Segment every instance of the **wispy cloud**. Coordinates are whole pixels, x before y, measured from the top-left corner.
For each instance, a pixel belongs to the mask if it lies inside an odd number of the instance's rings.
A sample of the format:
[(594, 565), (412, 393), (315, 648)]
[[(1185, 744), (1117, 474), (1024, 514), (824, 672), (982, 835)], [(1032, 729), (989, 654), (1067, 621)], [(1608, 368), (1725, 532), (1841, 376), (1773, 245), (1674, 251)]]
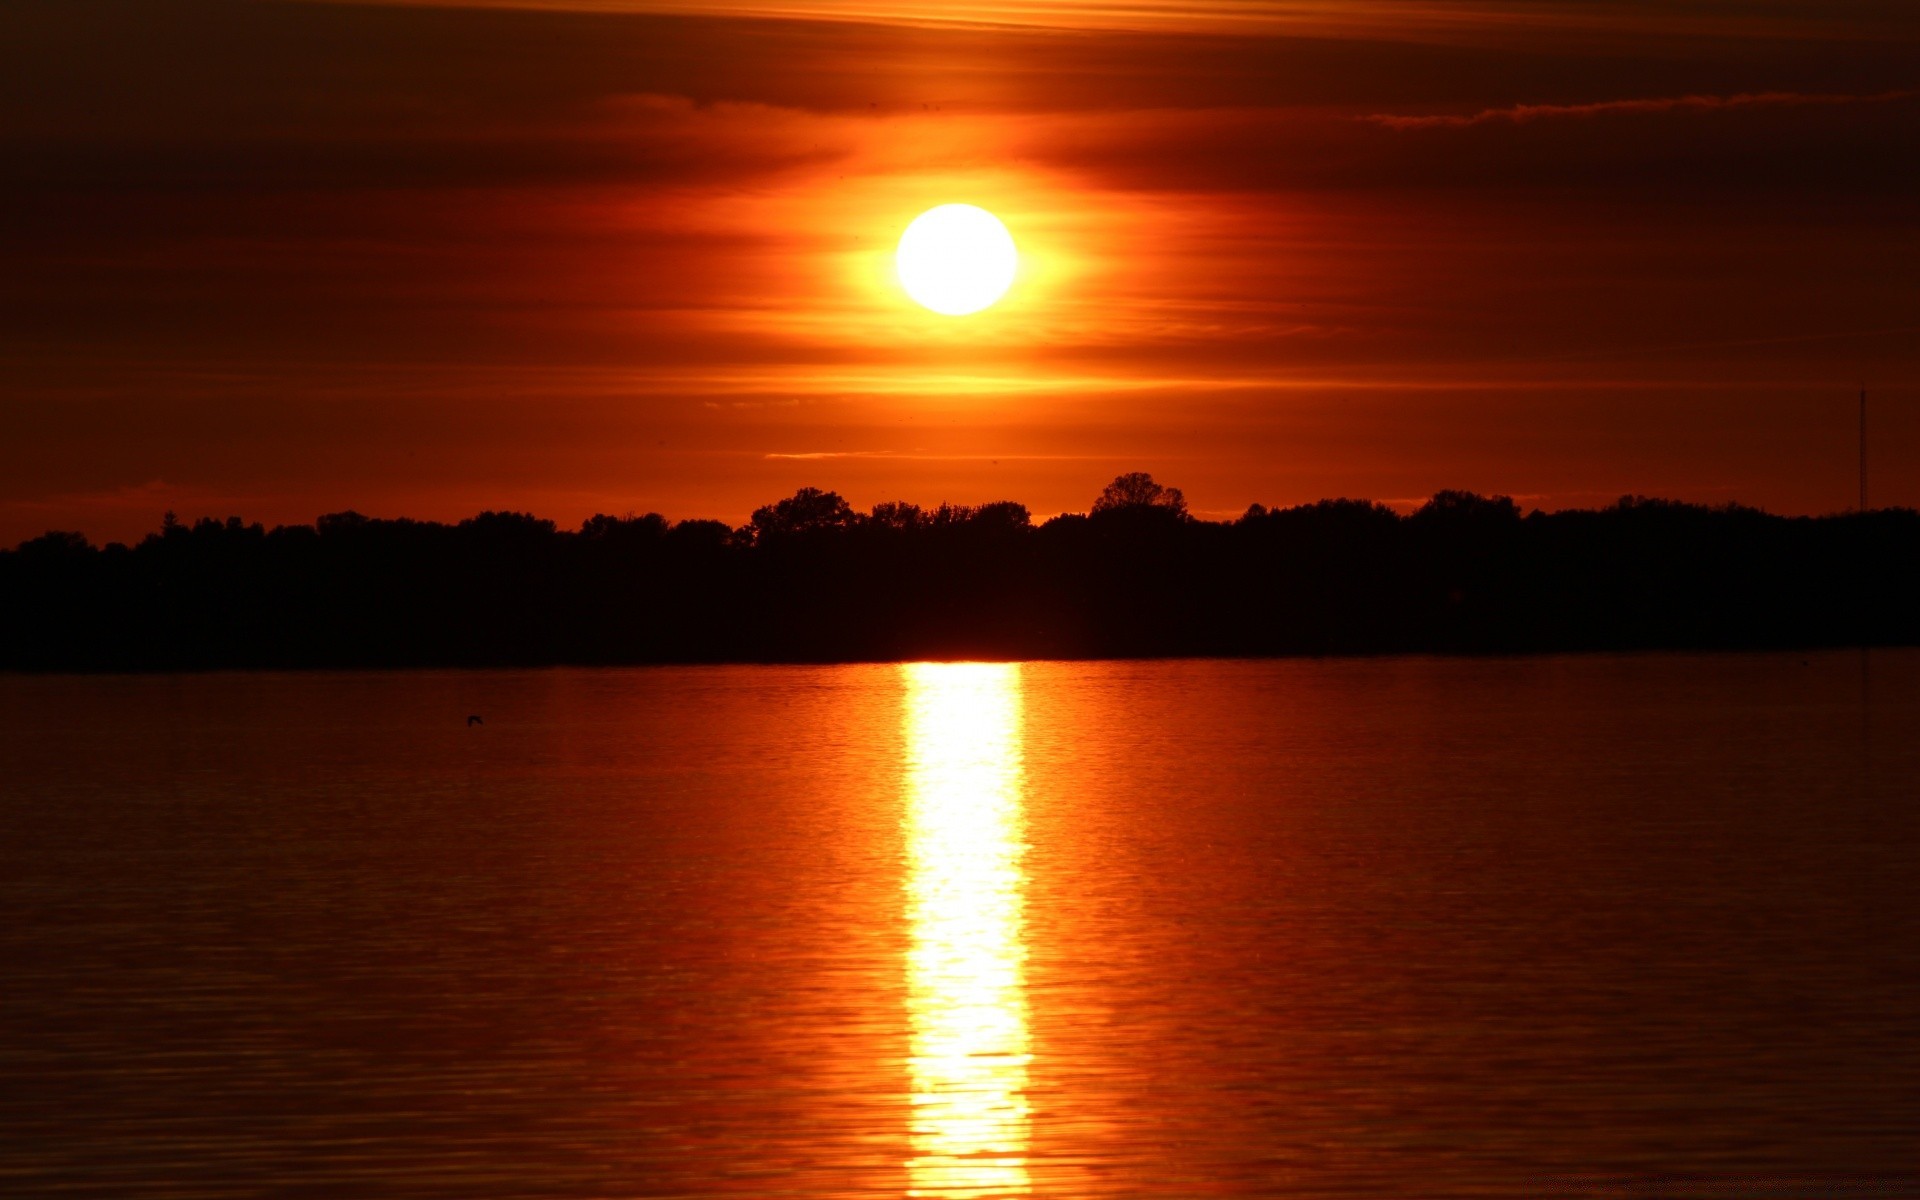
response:
[(1746, 108), (1818, 106), (1891, 102), (1915, 97), (1920, 91), (1895, 90), (1868, 94), (1776, 92), (1742, 93), (1724, 96), (1699, 94), (1669, 97), (1622, 99), (1570, 105), (1524, 104), (1483, 110), (1472, 114), (1443, 114), (1421, 115), (1371, 114), (1361, 119), (1392, 129), (1407, 130), (1442, 128), (1461, 128), (1498, 123), (1523, 124), (1541, 120), (1681, 112), (1704, 112)]
[(862, 451), (771, 452), (761, 455), (764, 460), (889, 459), (911, 461), (954, 462), (988, 462), (997, 464), (1003, 461), (1030, 461), (1043, 462), (1066, 461), (1106, 461), (1117, 457), (1112, 455), (1063, 454), (945, 454), (904, 451), (876, 450)]
[[(1676, 5), (1670, 0), (1617, 0), (1602, 6), (1587, 0), (322, 0), (334, 4), (379, 4), (408, 7), (548, 10), (628, 14), (678, 14), (739, 19), (770, 18), (924, 26), (1031, 27), (1047, 29), (1266, 34), (1409, 39), (1488, 40), (1547, 35), (1643, 34), (1806, 39), (1850, 32), (1871, 22), (1852, 6), (1828, 0), (1833, 12), (1799, 10), (1761, 0), (1743, 0), (1715, 5)], [(1878, 23), (1893, 25), (1898, 17), (1884, 17)]]

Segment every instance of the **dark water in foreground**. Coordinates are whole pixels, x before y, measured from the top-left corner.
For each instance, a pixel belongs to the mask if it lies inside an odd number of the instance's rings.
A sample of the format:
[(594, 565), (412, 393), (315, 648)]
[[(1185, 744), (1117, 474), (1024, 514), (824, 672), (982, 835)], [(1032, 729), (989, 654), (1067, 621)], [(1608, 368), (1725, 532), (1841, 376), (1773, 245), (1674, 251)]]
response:
[(27, 1196), (995, 1196), (1920, 1196), (1920, 652), (1876, 652), (1865, 680), (1859, 654), (1486, 660), (1104, 663), (115, 678), (0, 678), (0, 1193)]

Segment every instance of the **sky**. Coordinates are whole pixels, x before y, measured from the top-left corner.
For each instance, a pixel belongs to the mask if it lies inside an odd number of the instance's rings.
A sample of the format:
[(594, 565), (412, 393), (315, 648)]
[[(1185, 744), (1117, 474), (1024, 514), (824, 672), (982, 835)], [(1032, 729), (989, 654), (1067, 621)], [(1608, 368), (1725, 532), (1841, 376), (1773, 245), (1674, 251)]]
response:
[[(1409, 507), (1443, 487), (1512, 495), (1528, 508), (1594, 507), (1630, 493), (1821, 514), (1857, 500), (1857, 390), (1868, 388), (1872, 503), (1920, 505), (1920, 15), (1908, 0), (1202, 0), (990, 0), (934, 5), (865, 0), (300, 3), (271, 0), (8, 0), (0, 25), (0, 545), (56, 528), (130, 540), (168, 511), (292, 524), (332, 511), (442, 519), (513, 508), (574, 524), (596, 511), (729, 520), (805, 485), (836, 489), (855, 504), (1023, 501), (1039, 516), (1084, 509), (1116, 473), (1146, 469), (1209, 517), (1342, 495)], [(897, 287), (891, 249), (915, 214), (949, 201), (993, 210), (1021, 247), (1020, 275), (1000, 305), (959, 319), (920, 310)]]

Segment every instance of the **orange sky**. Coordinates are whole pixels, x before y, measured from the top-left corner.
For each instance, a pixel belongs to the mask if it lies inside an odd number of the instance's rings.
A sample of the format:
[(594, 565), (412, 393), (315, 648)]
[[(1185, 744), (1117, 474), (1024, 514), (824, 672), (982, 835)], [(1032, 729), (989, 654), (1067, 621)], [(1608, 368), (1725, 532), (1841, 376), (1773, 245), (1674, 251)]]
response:
[[(446, 519), (509, 506), (572, 522), (601, 509), (742, 520), (751, 507), (811, 483), (856, 502), (1021, 499), (1040, 514), (1080, 508), (1118, 471), (1150, 469), (1208, 516), (1345, 494), (1407, 504), (1443, 486), (1505, 492), (1542, 507), (1591, 505), (1630, 491), (1817, 513), (1854, 498), (1854, 387), (1873, 389), (1875, 502), (1920, 504), (1920, 20), (1896, 2), (1322, 3), (887, 5), (859, 0), (785, 4), (363, 5), (236, 0), (22, 0), (0, 12), (0, 260), (0, 543), (58, 526), (121, 539), (152, 529), (162, 511), (298, 522), (335, 509)], [(891, 282), (890, 246), (916, 212), (950, 200), (995, 210), (1022, 246), (1022, 276), (1001, 306), (957, 320), (918, 310)]]

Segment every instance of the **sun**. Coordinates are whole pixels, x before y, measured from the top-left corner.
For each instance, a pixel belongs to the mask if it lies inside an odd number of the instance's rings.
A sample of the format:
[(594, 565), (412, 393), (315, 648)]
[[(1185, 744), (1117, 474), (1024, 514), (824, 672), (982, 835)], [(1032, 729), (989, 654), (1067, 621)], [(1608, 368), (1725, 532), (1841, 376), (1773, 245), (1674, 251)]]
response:
[(1006, 293), (1018, 267), (1018, 249), (1004, 224), (993, 214), (977, 206), (956, 203), (938, 206), (921, 214), (903, 232), (896, 253), (896, 267), (901, 286), (914, 301), (935, 312), (953, 316), (972, 314), (993, 305)]

